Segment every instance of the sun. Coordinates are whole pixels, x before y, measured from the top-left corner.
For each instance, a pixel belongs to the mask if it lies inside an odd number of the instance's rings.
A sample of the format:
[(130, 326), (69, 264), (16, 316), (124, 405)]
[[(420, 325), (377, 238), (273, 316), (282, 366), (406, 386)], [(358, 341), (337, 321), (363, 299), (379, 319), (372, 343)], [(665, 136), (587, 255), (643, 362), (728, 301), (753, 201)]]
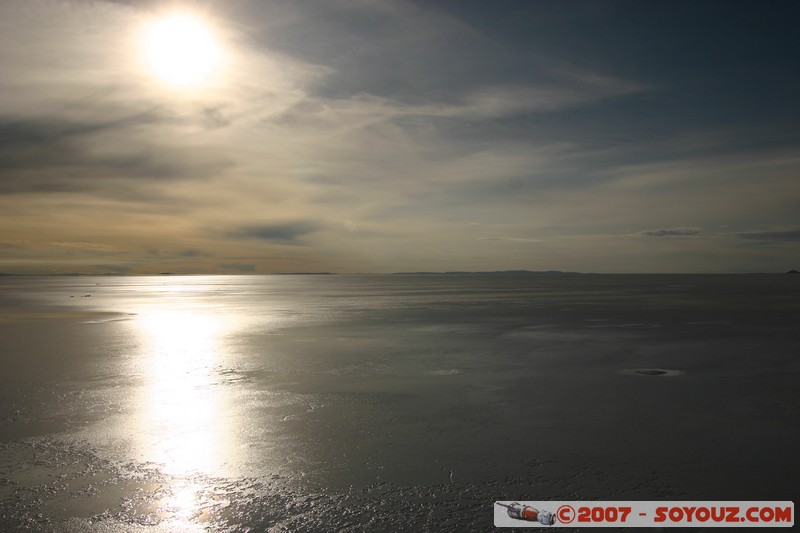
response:
[(149, 68), (156, 77), (170, 85), (181, 87), (190, 87), (200, 85), (208, 81), (211, 75), (218, 67), (222, 57), (222, 52), (210, 29), (202, 21), (188, 14), (173, 14), (153, 21), (146, 29), (143, 38), (144, 55)]

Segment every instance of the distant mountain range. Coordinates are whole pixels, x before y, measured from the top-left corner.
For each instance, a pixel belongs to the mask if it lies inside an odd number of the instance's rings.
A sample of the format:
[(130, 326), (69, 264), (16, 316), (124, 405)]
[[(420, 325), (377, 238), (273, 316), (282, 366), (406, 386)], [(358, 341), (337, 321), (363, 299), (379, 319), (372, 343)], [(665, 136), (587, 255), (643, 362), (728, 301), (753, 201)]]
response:
[(511, 270), (505, 270), (503, 271), (457, 271), (435, 272), (402, 272), (392, 273), (395, 275), (481, 275), (504, 276), (533, 275), (553, 275), (582, 274), (578, 272), (572, 272), (556, 271), (552, 270), (548, 271)]

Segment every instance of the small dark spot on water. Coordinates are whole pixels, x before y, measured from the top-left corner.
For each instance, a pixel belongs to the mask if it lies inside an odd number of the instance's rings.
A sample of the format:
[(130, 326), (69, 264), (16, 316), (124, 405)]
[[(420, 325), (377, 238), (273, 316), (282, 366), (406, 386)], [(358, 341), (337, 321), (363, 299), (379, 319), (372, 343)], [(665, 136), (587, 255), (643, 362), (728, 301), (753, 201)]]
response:
[(657, 369), (636, 369), (635, 372), (639, 374), (648, 375), (663, 375), (667, 373), (666, 371)]
[(623, 369), (621, 373), (628, 374), (633, 374), (637, 375), (650, 376), (673, 377), (683, 375), (683, 371), (672, 369), (650, 368), (634, 368), (630, 369)]

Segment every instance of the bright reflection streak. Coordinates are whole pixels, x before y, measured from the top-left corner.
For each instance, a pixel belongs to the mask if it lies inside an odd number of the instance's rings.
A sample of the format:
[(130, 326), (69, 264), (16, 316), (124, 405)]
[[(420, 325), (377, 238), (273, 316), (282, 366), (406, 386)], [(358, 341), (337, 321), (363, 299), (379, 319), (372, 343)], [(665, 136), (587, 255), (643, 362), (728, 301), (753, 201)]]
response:
[(177, 483), (173, 486), (169, 488), (170, 496), (161, 502), (164, 507), (164, 510), (170, 513), (169, 521), (175, 524), (180, 524), (180, 531), (204, 531), (205, 529), (202, 525), (195, 522), (203, 513), (202, 504), (198, 495), (203, 488), (199, 486), (191, 483)]
[(187, 311), (166, 309), (140, 313), (140, 331), (146, 348), (147, 360), (144, 369), (147, 383), (142, 401), (142, 443), (148, 460), (164, 465), (165, 474), (184, 475), (195, 472), (211, 472), (224, 458), (224, 433), (219, 426), (221, 418), (219, 392), (214, 385), (213, 372), (218, 359), (223, 322), (218, 316)]
[(201, 488), (191, 481), (194, 474), (212, 474), (226, 459), (226, 431), (222, 424), (222, 400), (220, 391), (214, 381), (214, 371), (221, 357), (221, 337), (224, 332), (225, 319), (219, 315), (199, 312), (194, 306), (188, 310), (167, 305), (141, 310), (138, 314), (138, 332), (141, 336), (144, 350), (143, 370), (145, 382), (144, 394), (138, 405), (140, 411), (139, 444), (147, 461), (159, 464), (162, 471), (176, 478), (169, 488), (169, 496), (161, 503), (169, 516), (168, 520), (179, 525), (180, 530), (192, 530), (199, 525), (193, 522), (203, 514), (203, 504), (198, 497)]

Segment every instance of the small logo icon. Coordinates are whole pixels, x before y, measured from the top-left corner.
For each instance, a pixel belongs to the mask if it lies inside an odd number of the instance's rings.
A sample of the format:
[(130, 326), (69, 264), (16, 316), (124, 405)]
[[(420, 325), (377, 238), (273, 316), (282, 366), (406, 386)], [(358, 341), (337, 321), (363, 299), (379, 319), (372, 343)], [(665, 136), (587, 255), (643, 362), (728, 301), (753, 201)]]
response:
[(575, 518), (575, 511), (573, 507), (569, 505), (562, 505), (557, 509), (556, 514), (557, 518), (560, 523), (567, 524), (571, 523)]
[(528, 505), (522, 505), (518, 502), (514, 502), (509, 505), (495, 501), (496, 504), (506, 508), (509, 516), (514, 519), (532, 522), (537, 522), (543, 525), (552, 525), (555, 523), (556, 517), (553, 513), (546, 511), (541, 511)]

